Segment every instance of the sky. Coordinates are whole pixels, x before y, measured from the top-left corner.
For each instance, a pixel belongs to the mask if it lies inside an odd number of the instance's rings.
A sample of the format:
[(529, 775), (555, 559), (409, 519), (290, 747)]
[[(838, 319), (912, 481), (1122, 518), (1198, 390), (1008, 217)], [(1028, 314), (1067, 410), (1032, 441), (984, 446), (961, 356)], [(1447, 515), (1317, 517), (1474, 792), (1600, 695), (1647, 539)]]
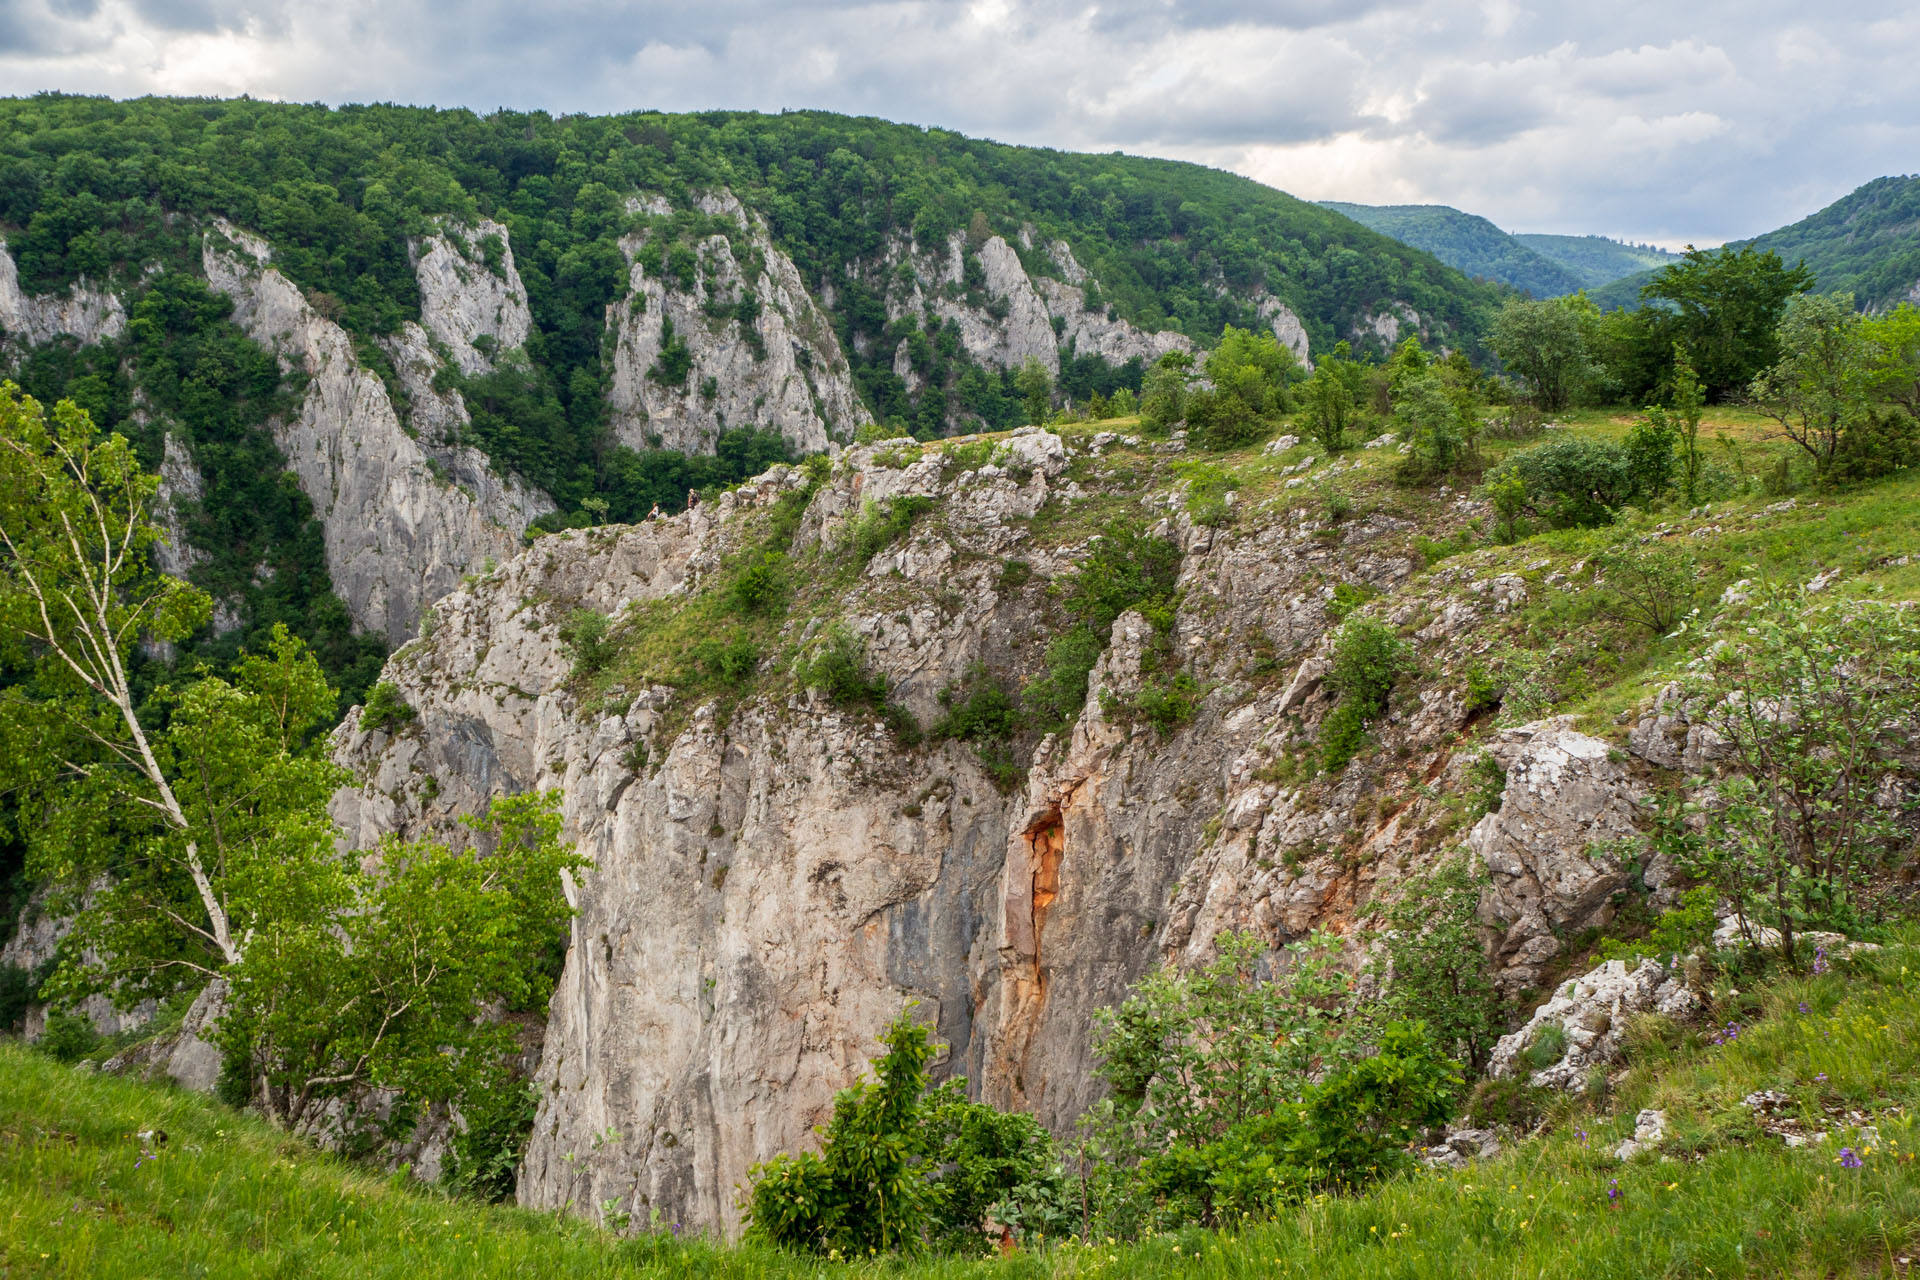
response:
[(199, 94), (338, 103), (374, 101), (563, 112), (814, 108), (885, 117), (1023, 144), (1165, 156), (1232, 169), (1307, 199), (1453, 204), (1515, 231), (1596, 233), (1676, 247), (1750, 236), (1799, 219), (1874, 177), (1920, 169), (1920, 8), (1861, 0), (1633, 0), (1555, 4), (1500, 0), (1074, 0), (1016, 3), (1012, 0), (552, 0), (540, 5), (487, 0), (0, 0), (0, 93)]

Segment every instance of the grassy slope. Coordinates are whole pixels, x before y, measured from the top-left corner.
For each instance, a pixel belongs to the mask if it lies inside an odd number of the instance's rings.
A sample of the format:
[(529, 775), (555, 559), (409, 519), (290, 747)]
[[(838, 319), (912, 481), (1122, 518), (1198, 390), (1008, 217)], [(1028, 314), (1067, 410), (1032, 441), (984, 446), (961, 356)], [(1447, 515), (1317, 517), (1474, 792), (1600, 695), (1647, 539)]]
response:
[[(1716, 1048), (1699, 1033), (1653, 1022), (1638, 1029), (1635, 1068), (1617, 1079), (1607, 1106), (1563, 1103), (1551, 1134), (1461, 1173), (1408, 1175), (1357, 1198), (1312, 1202), (1278, 1221), (1223, 1235), (1188, 1232), (1132, 1246), (1071, 1247), (988, 1261), (822, 1266), (774, 1254), (657, 1237), (621, 1240), (543, 1215), (455, 1202), (356, 1170), (201, 1097), (72, 1070), (10, 1043), (0, 1048), (0, 1275), (85, 1277), (210, 1276), (392, 1277), (901, 1275), (906, 1276), (1402, 1276), (1895, 1275), (1920, 1239), (1920, 1172), (1914, 1165), (1911, 1108), (1920, 1098), (1920, 949), (1903, 943), (1815, 978), (1791, 979), (1725, 1001), (1715, 1020), (1739, 1019), (1743, 1034)], [(1787, 1091), (1804, 1121), (1841, 1126), (1830, 1142), (1794, 1151), (1756, 1129), (1739, 1099), (1763, 1087)], [(1670, 1157), (1620, 1165), (1608, 1153), (1643, 1105), (1666, 1109)], [(159, 1126), (169, 1138), (150, 1158), (137, 1134)], [(1864, 1168), (1838, 1167), (1840, 1145), (1862, 1148)], [(1860, 1122), (1877, 1124), (1878, 1144), (1857, 1136)]]

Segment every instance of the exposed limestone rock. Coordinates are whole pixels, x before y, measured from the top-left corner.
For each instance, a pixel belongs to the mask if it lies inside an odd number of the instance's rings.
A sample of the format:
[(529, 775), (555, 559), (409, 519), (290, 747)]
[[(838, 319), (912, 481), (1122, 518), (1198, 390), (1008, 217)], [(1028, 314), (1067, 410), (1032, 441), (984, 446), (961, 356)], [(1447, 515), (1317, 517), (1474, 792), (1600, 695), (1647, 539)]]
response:
[(1483, 817), (1469, 836), (1469, 847), (1487, 865), (1493, 880), (1481, 903), (1482, 920), (1503, 930), (1494, 954), (1503, 984), (1515, 990), (1533, 984), (1561, 947), (1555, 932), (1573, 932), (1611, 920), (1611, 895), (1626, 884), (1630, 871), (1619, 848), (1620, 838), (1633, 835), (1641, 790), (1611, 757), (1606, 743), (1575, 731), (1566, 716), (1503, 731), (1489, 749), (1508, 772), (1501, 808)]
[(1615, 1149), (1614, 1154), (1619, 1161), (1626, 1162), (1645, 1152), (1655, 1149), (1665, 1141), (1667, 1117), (1665, 1110), (1645, 1109), (1637, 1114), (1634, 1134), (1631, 1138), (1623, 1140)]
[(65, 294), (29, 295), (22, 292), (16, 263), (4, 239), (0, 237), (0, 341), (13, 338), (31, 346), (44, 344), (60, 336), (71, 336), (84, 345), (118, 337), (125, 327), (126, 315), (120, 299), (112, 293), (91, 288), (83, 279), (70, 286)]
[(1363, 316), (1355, 322), (1350, 335), (1356, 346), (1363, 344), (1374, 344), (1384, 348), (1391, 348), (1401, 341), (1403, 332), (1414, 333), (1423, 332), (1421, 320), (1417, 312), (1404, 303), (1396, 302), (1371, 315)]
[(1297, 314), (1283, 302), (1271, 296), (1264, 296), (1259, 299), (1256, 308), (1261, 317), (1268, 322), (1277, 341), (1293, 353), (1297, 361), (1304, 367), (1310, 366), (1310, 342), (1303, 323)]
[[(409, 246), (420, 290), (422, 325), (442, 345), (462, 372), (471, 375), (490, 371), (493, 360), (474, 343), (482, 339), (498, 352), (523, 347), (533, 326), (524, 285), (517, 273), (507, 227), (484, 218), (471, 226), (449, 226)], [(489, 266), (487, 241), (497, 241), (498, 267)]]
[[(1135, 358), (1147, 367), (1172, 351), (1194, 352), (1193, 342), (1175, 329), (1149, 333), (1112, 313), (1109, 307), (1088, 310), (1085, 287), (1091, 278), (1064, 241), (1054, 241), (1047, 251), (1065, 277), (1065, 282), (1044, 276), (1031, 280), (1051, 316), (1064, 322), (1057, 344), (1079, 355), (1097, 355), (1116, 365)], [(1056, 341), (1050, 334), (1044, 341), (1050, 348)], [(982, 246), (983, 262), (988, 248)]]
[[(1356, 580), (1389, 592), (1414, 575), (1405, 522), (1382, 516), (1348, 522), (1330, 539), (1309, 519), (1260, 508), (1222, 530), (1195, 525), (1173, 500), (1156, 530), (1182, 548), (1179, 610), (1164, 635), (1137, 611), (1117, 620), (1076, 723), (1032, 746), (1025, 775), (1003, 794), (972, 749), (954, 742), (905, 750), (873, 714), (837, 710), (772, 669), (794, 652), (783, 646), (763, 665), (758, 692), (720, 716), (664, 687), (623, 689), (580, 705), (555, 627), (579, 606), (609, 613), (702, 589), (801, 476), (779, 467), (753, 483), (673, 518), (547, 537), (438, 604), (430, 634), (395, 653), (385, 672), (419, 716), (399, 737), (344, 723), (335, 756), (365, 777), (334, 808), (353, 843), (440, 830), (500, 792), (563, 786), (565, 831), (595, 866), (569, 885), (578, 912), (537, 1075), (541, 1102), (519, 1189), (524, 1204), (617, 1210), (731, 1233), (739, 1224), (735, 1188), (753, 1162), (801, 1145), (877, 1050), (876, 1035), (908, 998), (917, 1000), (975, 1095), (1066, 1129), (1100, 1088), (1092, 1069), (1092, 1018), (1158, 961), (1203, 962), (1223, 929), (1251, 929), (1276, 946), (1324, 925), (1340, 929), (1438, 840), (1444, 805), (1378, 804), (1379, 772), (1360, 765), (1310, 786), (1278, 784), (1268, 766), (1306, 740), (1334, 700), (1307, 671), (1324, 659), (1331, 583)], [(868, 504), (911, 495), (935, 505), (831, 599), (790, 620), (787, 646), (841, 624), (863, 642), (865, 662), (923, 725), (940, 713), (939, 693), (983, 662), (1012, 680), (1028, 678), (1059, 622), (1052, 583), (1084, 559), (1084, 532), (1048, 541), (1045, 512), (1070, 511), (1092, 476), (1068, 473), (1086, 443), (1029, 428), (996, 442), (984, 461), (964, 468), (908, 439), (847, 449), (812, 497), (795, 534), (795, 557), (843, 547)], [(1457, 699), (1435, 696), (1393, 714), (1376, 730), (1417, 777), (1450, 787), (1448, 751), (1466, 717)], [(1206, 692), (1191, 720), (1165, 736), (1127, 711), (1171, 652)]]
[(153, 550), (153, 562), (161, 572), (184, 578), (194, 565), (205, 559), (205, 553), (188, 545), (182, 511), (184, 504), (199, 502), (204, 495), (204, 479), (179, 436), (169, 430), (164, 437), (162, 462), (159, 472), (159, 486), (154, 503), (155, 516), (163, 537)]
[(1487, 1160), (1498, 1156), (1503, 1147), (1495, 1130), (1450, 1125), (1446, 1131), (1444, 1139), (1438, 1146), (1421, 1149), (1420, 1156), (1422, 1164), (1428, 1168), (1441, 1169), (1463, 1169), (1476, 1160)]
[[(697, 246), (698, 272), (691, 293), (662, 276), (659, 251), (649, 234), (631, 235), (620, 242), (630, 265), (630, 296), (608, 307), (608, 324), (614, 331), (609, 419), (621, 442), (636, 448), (660, 447), (710, 454), (722, 429), (751, 426), (777, 430), (800, 452), (817, 452), (871, 420), (852, 385), (850, 368), (826, 317), (812, 299), (791, 259), (774, 245), (763, 223), (728, 193), (704, 197), (703, 211), (731, 219), (742, 228), (739, 242), (714, 234)], [(682, 383), (670, 386), (654, 375), (665, 347), (665, 325), (671, 322), (675, 343), (685, 343), (692, 364)], [(750, 325), (730, 311), (749, 293), (759, 306)], [(745, 246), (746, 262), (736, 257), (736, 244)]]
[(270, 266), (270, 249), (258, 238), (222, 222), (206, 237), (202, 263), (211, 287), (233, 299), (235, 324), (279, 357), (284, 368), (300, 368), (309, 378), (299, 415), (275, 426), (275, 439), (323, 523), (327, 564), (333, 582), (359, 629), (383, 632), (393, 644), (410, 636), (424, 606), (450, 589), (466, 571), (488, 557), (504, 558), (517, 547), (528, 505), (503, 502), (490, 509), (478, 498), (436, 476), (425, 448), (403, 430), (380, 378), (356, 363), (350, 338), (339, 326), (317, 314), (288, 278)]
[(1497, 1041), (1489, 1065), (1489, 1075), (1496, 1078), (1518, 1074), (1528, 1069), (1524, 1054), (1549, 1025), (1564, 1032), (1566, 1048), (1559, 1060), (1529, 1073), (1530, 1084), (1583, 1094), (1591, 1071), (1616, 1061), (1623, 1047), (1630, 1019), (1635, 1014), (1650, 1012), (1676, 1017), (1691, 1013), (1698, 1003), (1680, 970), (1670, 971), (1650, 958), (1631, 971), (1623, 961), (1610, 961), (1562, 985), (1551, 1000), (1537, 1008), (1524, 1026)]
[[(60, 945), (73, 928), (73, 919), (48, 913), (42, 896), (36, 895), (26, 906), (11, 938), (0, 949), (0, 968), (15, 968), (33, 972), (53, 962)], [(153, 1017), (156, 1007), (153, 1001), (145, 1001), (130, 1010), (119, 1010), (106, 996), (95, 994), (82, 1001), (75, 1011), (88, 1019), (99, 1034), (107, 1037), (145, 1025)], [(23, 1031), (29, 1041), (39, 1039), (45, 1032), (46, 1007), (34, 1004), (27, 1009)]]

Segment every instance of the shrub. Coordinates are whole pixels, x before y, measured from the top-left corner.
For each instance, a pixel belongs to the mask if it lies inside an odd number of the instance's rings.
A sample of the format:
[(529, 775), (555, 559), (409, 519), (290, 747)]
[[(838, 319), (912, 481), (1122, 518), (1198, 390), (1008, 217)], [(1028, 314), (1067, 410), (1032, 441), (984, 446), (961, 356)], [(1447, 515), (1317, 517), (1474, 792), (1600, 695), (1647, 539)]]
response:
[(1124, 699), (1114, 698), (1108, 708), (1119, 716), (1144, 720), (1163, 737), (1169, 735), (1192, 718), (1204, 699), (1206, 691), (1188, 672), (1178, 671), (1169, 676), (1145, 679), (1136, 693)]
[(894, 497), (881, 504), (867, 503), (850, 536), (849, 542), (856, 564), (863, 568), (880, 552), (904, 536), (920, 514), (932, 509), (935, 504), (933, 498), (917, 495)]
[(462, 1126), (453, 1134), (441, 1179), (450, 1191), (489, 1203), (503, 1203), (515, 1195), (518, 1170), (535, 1117), (538, 1095), (531, 1083), (502, 1076), (492, 1089), (475, 1089), (464, 1101), (461, 1111)]
[(797, 674), (802, 687), (820, 691), (833, 705), (844, 708), (865, 707), (876, 709), (884, 705), (888, 688), (884, 675), (869, 675), (864, 666), (864, 646), (843, 624), (829, 629), (810, 657), (802, 661)]
[(1337, 706), (1324, 718), (1321, 729), (1322, 764), (1331, 773), (1345, 767), (1364, 743), (1365, 731), (1384, 709), (1392, 686), (1411, 663), (1407, 647), (1390, 626), (1378, 619), (1356, 615), (1347, 619), (1336, 634), (1327, 684), (1339, 696)]
[(1083, 563), (1062, 585), (1063, 605), (1068, 613), (1094, 629), (1104, 643), (1114, 621), (1126, 610), (1138, 608), (1156, 620), (1164, 616), (1170, 623), (1172, 598), (1181, 560), (1181, 549), (1168, 539), (1153, 536), (1135, 523), (1117, 519), (1108, 522), (1093, 542)]
[(1593, 564), (1602, 576), (1604, 608), (1614, 618), (1648, 628), (1655, 634), (1665, 634), (1675, 627), (1693, 604), (1699, 581), (1699, 563), (1694, 557), (1680, 550), (1656, 543), (1644, 545), (1625, 543), (1612, 546), (1594, 556)]
[(1537, 1028), (1521, 1056), (1532, 1070), (1543, 1070), (1557, 1064), (1565, 1057), (1568, 1041), (1566, 1030), (1557, 1024), (1549, 1022)]
[(1659, 914), (1647, 938), (1627, 941), (1610, 938), (1603, 940), (1601, 954), (1603, 959), (1633, 962), (1642, 957), (1650, 957), (1669, 964), (1674, 958), (1706, 950), (1710, 945), (1716, 922), (1716, 895), (1711, 886), (1703, 885), (1686, 890), (1677, 906)]
[(64, 1009), (54, 1009), (48, 1013), (39, 1048), (62, 1063), (74, 1063), (85, 1057), (100, 1045), (102, 1039), (90, 1019), (83, 1014)]
[(880, 1039), (889, 1051), (876, 1064), (876, 1077), (839, 1092), (818, 1153), (783, 1154), (750, 1170), (748, 1237), (787, 1248), (851, 1259), (880, 1253), (987, 1252), (986, 1222), (995, 1204), (1015, 1188), (1045, 1174), (1052, 1144), (1036, 1119), (966, 1102), (961, 1081), (930, 1090), (927, 1066), (934, 1052), (926, 1030), (902, 1013)]
[(1026, 686), (1021, 693), (1022, 704), (1033, 716), (1039, 728), (1046, 732), (1060, 731), (1071, 725), (1084, 705), (1088, 690), (1088, 678), (1104, 647), (1102, 640), (1091, 627), (1083, 624), (1071, 627), (1049, 643), (1044, 658), (1045, 672)]
[(416, 709), (406, 702), (396, 685), (389, 681), (382, 680), (375, 683), (369, 691), (361, 716), (361, 724), (365, 728), (393, 734), (417, 718)]
[(749, 636), (735, 636), (729, 639), (708, 639), (701, 642), (694, 649), (695, 660), (706, 675), (731, 688), (741, 688), (750, 682), (757, 672), (762, 655), (759, 645)]
[(1518, 1131), (1529, 1131), (1540, 1122), (1554, 1097), (1552, 1089), (1532, 1085), (1523, 1078), (1482, 1079), (1474, 1088), (1464, 1109), (1470, 1124), (1480, 1128), (1502, 1126)]
[(934, 737), (972, 742), (1003, 740), (1013, 735), (1019, 728), (1018, 710), (1015, 700), (993, 677), (985, 665), (977, 663), (970, 669), (961, 690), (950, 687), (938, 696), (945, 713), (931, 731)]
[(1672, 485), (1676, 471), (1676, 444), (1680, 438), (1680, 430), (1663, 414), (1646, 414), (1630, 428), (1623, 442), (1628, 482), (1634, 495), (1643, 503), (1650, 502), (1665, 493)]
[(1484, 1070), (1500, 1032), (1505, 1008), (1490, 976), (1476, 915), (1484, 877), (1475, 874), (1474, 864), (1465, 856), (1454, 856), (1423, 877), (1416, 878), (1386, 913), (1387, 935), (1384, 943), (1393, 978), (1383, 998), (1394, 1017), (1424, 1023), (1440, 1049), (1463, 1060), (1475, 1075)]
[(1575, 439), (1552, 441), (1517, 453), (1488, 478), (1489, 493), (1509, 472), (1518, 477), (1524, 498), (1522, 510), (1539, 516), (1555, 527), (1584, 527), (1612, 524), (1617, 510), (1628, 502), (1635, 491), (1627, 450), (1610, 442)]
[(1796, 960), (1796, 934), (1808, 928), (1854, 929), (1878, 910), (1889, 866), (1910, 855), (1914, 835), (1898, 809), (1878, 802), (1884, 790), (1911, 787), (1917, 731), (1912, 709), (1920, 700), (1920, 619), (1911, 608), (1857, 600), (1810, 609), (1784, 590), (1766, 592), (1743, 629), (1709, 652), (1705, 666), (1681, 680), (1689, 697), (1710, 711), (1707, 722), (1723, 739), (1727, 775), (1717, 780), (1706, 813), (1706, 838), (1689, 850), (1682, 869), (1729, 901), (1742, 922), (1777, 928), (1788, 963)]
[(771, 612), (783, 600), (788, 587), (787, 556), (781, 551), (767, 550), (752, 556), (733, 578), (729, 588), (729, 594), (734, 608), (745, 615)]
[(604, 613), (588, 608), (578, 608), (572, 612), (559, 628), (559, 638), (572, 663), (572, 675), (576, 679), (595, 675), (606, 667), (615, 655), (615, 649), (609, 639), (610, 621)]
[(1495, 515), (1495, 539), (1505, 545), (1518, 540), (1521, 530), (1521, 518), (1530, 506), (1525, 478), (1517, 468), (1508, 468), (1491, 474), (1480, 491), (1492, 507)]

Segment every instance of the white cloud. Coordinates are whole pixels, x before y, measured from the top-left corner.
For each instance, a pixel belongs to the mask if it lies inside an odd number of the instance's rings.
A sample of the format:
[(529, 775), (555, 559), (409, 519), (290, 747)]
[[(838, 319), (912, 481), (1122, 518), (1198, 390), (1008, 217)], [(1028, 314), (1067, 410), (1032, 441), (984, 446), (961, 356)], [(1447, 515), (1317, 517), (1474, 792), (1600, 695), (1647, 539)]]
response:
[(1873, 176), (1911, 169), (1920, 144), (1920, 17), (1884, 0), (1841, 0), (1812, 20), (1796, 0), (1619, 0), (1608, 6), (1562, 6), (1519, 0), (562, 0), (537, 6), (511, 0), (0, 0), (0, 92), (171, 93), (585, 110), (813, 107), (878, 115), (1030, 144), (1166, 155), (1230, 167), (1308, 198), (1452, 203), (1519, 230), (1590, 231), (1705, 244), (1794, 220)]

